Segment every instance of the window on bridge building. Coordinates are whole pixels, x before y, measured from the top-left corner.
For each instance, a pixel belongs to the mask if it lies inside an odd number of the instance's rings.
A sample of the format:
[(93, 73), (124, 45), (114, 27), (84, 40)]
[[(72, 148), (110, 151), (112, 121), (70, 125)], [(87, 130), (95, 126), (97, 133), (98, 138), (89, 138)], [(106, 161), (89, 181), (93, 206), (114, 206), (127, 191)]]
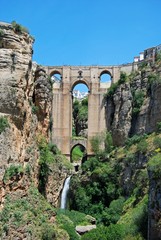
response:
[(110, 73), (107, 71), (103, 71), (100, 75), (100, 83), (107, 84), (110, 86), (111, 84), (112, 79)]
[(55, 72), (51, 74), (51, 80), (54, 82), (61, 82), (62, 78), (62, 76), (59, 72)]

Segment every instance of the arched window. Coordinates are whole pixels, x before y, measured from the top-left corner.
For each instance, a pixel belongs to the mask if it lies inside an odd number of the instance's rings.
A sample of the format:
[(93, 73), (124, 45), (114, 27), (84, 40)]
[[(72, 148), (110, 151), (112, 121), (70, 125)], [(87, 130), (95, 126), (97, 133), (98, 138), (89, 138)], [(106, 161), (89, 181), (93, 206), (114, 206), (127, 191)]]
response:
[(53, 71), (55, 72), (52, 72), (51, 76), (50, 76), (52, 81), (55, 82), (61, 82), (62, 78), (62, 75), (57, 71)]
[(111, 75), (109, 71), (106, 70), (104, 71), (100, 74), (100, 83), (105, 85), (105, 84), (109, 87), (111, 84), (112, 79)]

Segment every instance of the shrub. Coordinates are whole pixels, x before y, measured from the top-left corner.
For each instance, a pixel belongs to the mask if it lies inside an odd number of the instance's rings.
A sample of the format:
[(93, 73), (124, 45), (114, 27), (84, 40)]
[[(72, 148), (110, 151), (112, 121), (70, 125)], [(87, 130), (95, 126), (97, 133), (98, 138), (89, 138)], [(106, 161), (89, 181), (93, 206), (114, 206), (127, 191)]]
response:
[(137, 151), (142, 153), (146, 153), (148, 146), (148, 144), (145, 139), (142, 139), (137, 145)]
[[(117, 222), (120, 224), (122, 224), (126, 226), (126, 234), (127, 234), (135, 236), (140, 232), (145, 233), (146, 235), (147, 231), (147, 227), (148, 213), (148, 195), (145, 195), (141, 201), (134, 207), (129, 209), (123, 216), (121, 216), (120, 220)], [(126, 205), (126, 202), (125, 203)]]
[(128, 78), (126, 73), (122, 72), (120, 74), (120, 80), (119, 78), (118, 82), (114, 83), (113, 82), (108, 90), (106, 95), (110, 97), (112, 97), (114, 94), (119, 85), (120, 85), (126, 82)]
[(108, 227), (104, 227), (102, 226), (92, 230), (89, 232), (83, 235), (81, 239), (84, 240), (90, 240), (88, 239), (97, 240), (99, 239), (104, 240), (123, 240), (126, 234), (126, 230), (124, 225), (119, 224), (113, 225), (115, 224), (112, 224)]
[[(61, 215), (61, 211), (59, 211), (57, 217), (56, 216), (57, 220), (57, 221), (62, 227), (69, 235), (70, 236), (70, 240), (78, 240), (80, 239), (75, 231), (75, 228), (76, 224), (74, 224), (73, 219), (70, 219), (72, 215), (72, 213), (71, 215), (68, 211), (64, 211), (64, 214), (63, 211)], [(78, 217), (79, 219), (79, 214)]]
[(111, 224), (111, 223), (116, 224), (119, 219), (122, 213), (124, 203), (125, 199), (122, 197), (119, 198), (119, 199), (111, 201), (110, 206), (109, 204), (109, 208), (107, 208), (104, 212), (103, 210), (102, 217), (102, 222), (107, 226)]
[(157, 136), (156, 136), (153, 141), (153, 145), (154, 144), (156, 148), (161, 148), (161, 138)]
[(88, 98), (83, 99), (82, 101), (74, 100), (73, 105), (73, 136), (76, 135), (76, 136), (80, 135), (80, 130), (83, 130), (87, 128), (88, 112)]
[(112, 97), (114, 94), (119, 84), (118, 83), (117, 81), (116, 83), (112, 83), (110, 87), (107, 92), (107, 96)]
[(55, 230), (52, 225), (48, 224), (43, 224), (42, 229), (42, 240), (51, 240), (55, 239), (56, 235)]
[(125, 144), (128, 148), (129, 147), (133, 145), (134, 144), (138, 143), (143, 139), (147, 137), (147, 135), (146, 134), (140, 135), (136, 135), (138, 134), (134, 135), (130, 138), (126, 139)]
[(3, 37), (4, 35), (4, 30), (2, 29), (0, 29), (0, 37)]
[(161, 52), (158, 52), (156, 55), (156, 61), (159, 62), (161, 61)]
[(133, 108), (132, 113), (136, 115), (140, 112), (140, 109), (143, 104), (144, 100), (145, 94), (142, 90), (136, 90), (138, 91), (134, 91), (133, 94)]
[(49, 146), (49, 150), (55, 155), (60, 153), (60, 152), (57, 146), (55, 145), (57, 144), (49, 143), (48, 146)]
[(32, 105), (32, 113), (35, 114), (38, 112), (39, 108), (38, 106)]
[(10, 165), (10, 167), (6, 169), (3, 179), (3, 180), (5, 183), (14, 176), (19, 175), (17, 174), (22, 174), (24, 171), (22, 166), (20, 165), (12, 165), (14, 164)]
[(127, 163), (131, 163), (135, 161), (135, 154), (133, 153), (128, 152), (128, 153), (125, 158), (125, 160)]
[(161, 122), (157, 122), (157, 131), (156, 129), (157, 133), (160, 133), (161, 131)]
[(7, 118), (2, 116), (1, 118), (0, 116), (0, 135), (4, 130), (5, 132), (5, 129), (9, 127), (8, 119)]
[(22, 220), (23, 214), (21, 211), (18, 210), (14, 212), (14, 215), (13, 215), (16, 222), (20, 222)]
[(49, 163), (50, 163), (54, 160), (54, 156), (52, 152), (51, 152), (48, 144), (46, 140), (43, 136), (39, 136), (38, 143), (39, 150), (40, 154), (39, 165), (40, 165), (39, 174), (39, 187), (38, 187), (40, 192), (44, 195), (45, 195), (45, 191), (46, 187), (45, 187), (46, 185), (49, 173)]
[(119, 81), (118, 82), (119, 85), (125, 83), (126, 82), (128, 78), (126, 73), (122, 72), (121, 72)]
[(25, 168), (25, 172), (29, 177), (31, 174), (31, 167), (28, 163)]
[(151, 73), (148, 77), (148, 82), (150, 85), (157, 80), (157, 75), (153, 73)]
[(90, 140), (91, 144), (92, 150), (96, 155), (99, 154), (100, 149), (101, 145), (102, 139), (100, 135), (95, 135), (97, 136), (92, 137), (91, 142)]
[(160, 179), (161, 171), (161, 153), (157, 153), (155, 156), (151, 157), (148, 163), (148, 170), (150, 170), (153, 174), (154, 177), (157, 178), (159, 177)]
[(140, 63), (139, 62), (138, 69), (141, 70), (142, 70), (146, 68), (148, 64), (147, 62), (143, 61)]
[(113, 147), (113, 140), (112, 136), (110, 132), (106, 132), (105, 139), (105, 150), (108, 154), (109, 153), (112, 151)]
[(89, 221), (86, 214), (76, 211), (72, 210), (71, 211), (67, 210), (58, 209), (57, 212), (57, 218), (62, 219), (62, 214), (66, 216), (73, 222), (74, 226), (79, 225), (85, 225), (89, 224), (90, 219), (89, 217)]
[(29, 33), (28, 29), (25, 27), (17, 23), (15, 22), (17, 21), (12, 21), (11, 24), (13, 28), (16, 33), (20, 33), (24, 32)]

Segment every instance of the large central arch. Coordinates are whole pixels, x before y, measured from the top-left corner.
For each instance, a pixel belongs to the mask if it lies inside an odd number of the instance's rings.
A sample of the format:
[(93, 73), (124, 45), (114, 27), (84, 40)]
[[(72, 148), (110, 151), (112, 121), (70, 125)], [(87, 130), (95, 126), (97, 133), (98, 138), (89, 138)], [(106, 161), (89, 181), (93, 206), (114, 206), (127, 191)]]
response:
[(108, 73), (111, 77), (111, 82), (117, 82), (120, 76), (120, 71), (125, 69), (125, 72), (129, 72), (132, 70), (132, 66), (130, 65), (125, 67), (120, 68), (120, 66), (108, 66), (74, 66), (46, 67), (46, 71), (48, 75), (52, 76), (54, 74), (60, 74), (61, 78), (61, 81), (54, 81), (53, 86), (53, 96), (52, 117), (53, 121), (52, 136), (52, 141), (56, 144), (63, 154), (65, 154), (70, 160), (70, 155), (73, 144), (72, 135), (72, 91), (75, 85), (79, 83), (83, 83), (87, 86), (89, 90), (88, 99), (88, 136), (85, 144), (87, 151), (87, 155), (93, 155), (90, 142), (91, 138), (97, 134), (105, 130), (105, 111), (103, 103), (103, 97), (105, 92), (106, 94), (109, 84), (103, 83), (100, 82), (100, 78), (103, 73)]

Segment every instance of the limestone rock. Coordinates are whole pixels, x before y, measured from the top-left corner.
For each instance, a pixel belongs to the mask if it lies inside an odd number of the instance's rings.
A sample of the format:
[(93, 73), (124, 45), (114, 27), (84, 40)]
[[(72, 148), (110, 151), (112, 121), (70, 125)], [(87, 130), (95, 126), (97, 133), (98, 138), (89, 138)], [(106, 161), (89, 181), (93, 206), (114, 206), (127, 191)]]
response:
[[(122, 84), (117, 88), (113, 96), (107, 96), (106, 103), (106, 121), (107, 129), (112, 132), (113, 139), (115, 145), (123, 145), (127, 137), (131, 136), (135, 134), (139, 134), (150, 133), (156, 130), (157, 122), (161, 122), (161, 85), (159, 81), (154, 81), (150, 84), (148, 78), (152, 73), (159, 77), (161, 76), (157, 68), (152, 68), (138, 73), (138, 74), (131, 82)], [(144, 96), (143, 103), (138, 109), (138, 113), (136, 114), (134, 113), (135, 101), (136, 101), (134, 96), (136, 92), (141, 92)]]
[(88, 225), (84, 226), (76, 226), (76, 232), (81, 235), (85, 234), (85, 233), (90, 231), (91, 230), (96, 228), (96, 225)]
[(124, 143), (125, 139), (128, 137), (130, 130), (131, 126), (131, 122), (132, 102), (132, 95), (130, 90), (130, 86), (127, 82), (127, 84), (121, 85), (118, 88), (116, 92), (113, 97), (114, 98), (107, 98), (106, 113), (107, 128), (112, 131), (113, 140), (116, 145), (120, 145)]
[(149, 219), (149, 227), (148, 238), (151, 240), (161, 239), (161, 222), (160, 224), (161, 214), (160, 210), (161, 208), (161, 180), (158, 175), (158, 177), (154, 177), (154, 175), (150, 170), (149, 173), (150, 184), (149, 195), (149, 207), (148, 211)]
[(44, 70), (42, 69), (37, 69), (35, 75), (34, 91), (33, 96), (33, 101), (35, 105), (37, 108), (36, 114), (40, 123), (39, 126), (40, 127), (39, 129), (42, 127), (41, 131), (44, 133), (46, 130), (46, 133), (49, 129), (47, 128), (50, 126), (51, 116), (52, 96), (52, 87), (46, 74)]
[[(8, 192), (11, 192), (19, 197), (23, 196), (32, 182), (38, 187), (39, 175), (39, 166), (38, 162), (39, 158), (39, 152), (37, 144), (37, 135), (43, 134), (48, 140), (50, 136), (49, 131), (51, 116), (52, 87), (49, 81), (49, 79), (44, 69), (39, 67), (36, 63), (32, 62), (32, 48), (33, 40), (28, 33), (15, 31), (11, 24), (4, 23), (0, 22), (1, 35), (0, 36), (0, 103), (0, 117), (7, 117), (10, 127), (0, 134), (0, 198), (0, 204), (2, 208), (5, 196)], [(50, 181), (51, 175), (49, 178), (49, 183), (50, 191), (47, 187), (47, 198), (54, 206), (58, 206), (58, 202), (60, 194), (66, 174), (64, 175), (57, 169), (54, 173), (55, 178)], [(23, 169), (23, 173), (22, 177), (18, 179), (18, 176), (14, 176), (6, 182), (4, 182), (4, 177), (5, 173), (12, 165), (20, 165)], [(34, 112), (35, 108), (37, 111)]]

